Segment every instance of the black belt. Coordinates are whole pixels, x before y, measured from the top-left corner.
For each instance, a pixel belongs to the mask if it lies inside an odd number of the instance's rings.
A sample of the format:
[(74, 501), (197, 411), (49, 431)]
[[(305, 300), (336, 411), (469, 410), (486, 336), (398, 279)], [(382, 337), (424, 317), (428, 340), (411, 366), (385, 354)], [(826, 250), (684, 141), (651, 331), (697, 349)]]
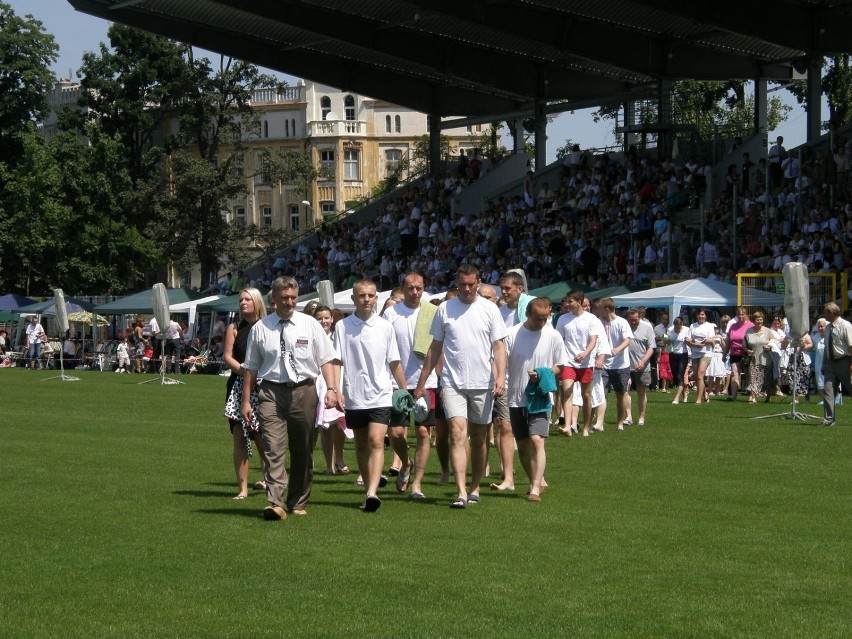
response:
[(314, 378), (307, 378), (298, 382), (274, 382), (267, 380), (263, 380), (263, 383), (274, 384), (274, 385), (283, 386), (287, 388), (293, 388), (316, 384)]

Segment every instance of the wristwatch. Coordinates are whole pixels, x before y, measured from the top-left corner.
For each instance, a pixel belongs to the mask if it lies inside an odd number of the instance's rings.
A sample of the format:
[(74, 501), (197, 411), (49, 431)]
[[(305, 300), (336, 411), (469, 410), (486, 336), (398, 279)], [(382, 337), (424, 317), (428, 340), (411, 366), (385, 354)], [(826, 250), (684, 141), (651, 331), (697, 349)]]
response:
[(337, 389), (333, 387), (329, 387), (328, 389), (327, 387), (327, 392), (330, 391), (335, 393), (336, 394), (338, 393)]

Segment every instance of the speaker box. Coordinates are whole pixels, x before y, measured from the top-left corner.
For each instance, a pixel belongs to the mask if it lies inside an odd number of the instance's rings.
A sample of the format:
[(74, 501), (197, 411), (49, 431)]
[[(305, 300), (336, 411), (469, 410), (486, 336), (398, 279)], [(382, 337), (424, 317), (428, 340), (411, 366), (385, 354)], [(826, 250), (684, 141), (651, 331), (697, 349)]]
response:
[(321, 304), (327, 306), (332, 309), (334, 309), (334, 288), (333, 283), (329, 280), (322, 280), (317, 283), (317, 290), (319, 298)]
[(159, 326), (160, 332), (164, 334), (170, 323), (169, 300), (166, 287), (161, 283), (156, 283), (152, 289), (152, 306), (155, 317)]
[(785, 288), (784, 299), (784, 307), (790, 330), (790, 336), (794, 339), (799, 339), (810, 331), (809, 304), (809, 283), (807, 266), (799, 262), (790, 262), (783, 267), (783, 276)]
[(62, 289), (54, 289), (55, 311), (56, 322), (63, 333), (63, 337), (64, 339), (64, 334), (69, 328), (65, 298)]

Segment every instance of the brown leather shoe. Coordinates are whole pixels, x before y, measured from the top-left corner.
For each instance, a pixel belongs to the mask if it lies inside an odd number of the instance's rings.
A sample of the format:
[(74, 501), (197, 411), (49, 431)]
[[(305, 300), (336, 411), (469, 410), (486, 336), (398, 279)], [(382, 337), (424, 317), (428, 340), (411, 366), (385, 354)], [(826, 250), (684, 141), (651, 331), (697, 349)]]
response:
[(264, 508), (263, 513), (263, 518), (270, 521), (281, 520), (286, 520), (287, 514), (285, 510), (280, 506), (275, 505), (271, 505)]

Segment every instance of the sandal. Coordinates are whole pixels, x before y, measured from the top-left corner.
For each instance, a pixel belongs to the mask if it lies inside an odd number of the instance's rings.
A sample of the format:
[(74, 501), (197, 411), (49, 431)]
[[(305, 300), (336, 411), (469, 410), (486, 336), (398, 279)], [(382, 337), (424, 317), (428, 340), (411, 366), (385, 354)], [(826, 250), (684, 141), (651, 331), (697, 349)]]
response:
[(336, 472), (339, 474), (343, 474), (343, 475), (351, 473), (350, 472), (350, 470), (347, 465), (343, 464), (344, 465), (340, 465), (336, 466)]
[(247, 498), (247, 495), (238, 494), (231, 499), (236, 500), (243, 500)]
[(466, 499), (458, 497), (450, 504), (450, 508), (455, 509), (463, 509), (467, 508), (468, 503)]
[(267, 486), (265, 482), (263, 481), (258, 481), (254, 483), (253, 488), (257, 490), (266, 490)]

